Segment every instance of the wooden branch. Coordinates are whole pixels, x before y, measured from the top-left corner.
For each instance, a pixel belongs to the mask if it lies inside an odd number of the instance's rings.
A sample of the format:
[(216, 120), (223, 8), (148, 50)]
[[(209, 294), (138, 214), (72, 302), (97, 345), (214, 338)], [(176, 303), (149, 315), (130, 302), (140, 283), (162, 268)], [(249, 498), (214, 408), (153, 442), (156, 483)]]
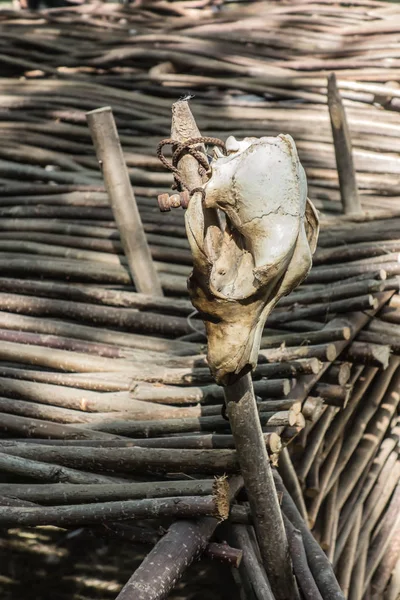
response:
[(278, 474), (274, 471), (274, 478), (278, 491), (283, 491), (282, 506), (283, 512), (297, 530), (299, 530), (302, 536), (309, 566), (320, 593), (324, 600), (344, 600), (344, 596), (337, 582), (330, 562), (304, 522), (293, 501), (284, 486)]
[(70, 484), (66, 483), (60, 484), (0, 484), (0, 494), (14, 497), (46, 505), (58, 505), (117, 501), (149, 498), (211, 495), (214, 491), (214, 480), (180, 480), (176, 481), (144, 482), (111, 483), (93, 484)]
[(183, 518), (203, 516), (208, 515), (223, 520), (227, 518), (229, 505), (226, 499), (219, 499), (213, 496), (204, 496), (200, 497), (186, 496), (187, 497), (171, 498), (145, 499), (137, 500), (51, 507), (12, 507), (0, 508), (0, 526), (5, 527), (51, 525), (61, 527), (92, 524), (106, 521), (164, 517), (179, 517)]
[(231, 532), (233, 542), (243, 551), (243, 560), (240, 569), (241, 576), (248, 580), (249, 585), (254, 595), (257, 600), (275, 600), (264, 569), (257, 555), (251, 538), (249, 534), (249, 528), (245, 525), (236, 524), (232, 525)]
[(53, 483), (56, 482), (67, 482), (75, 484), (105, 484), (117, 481), (116, 479), (110, 476), (82, 472), (78, 470), (59, 466), (59, 465), (32, 460), (24, 457), (14, 456), (0, 452), (0, 467), (3, 472), (40, 481)]
[(358, 194), (355, 170), (353, 162), (351, 138), (343, 105), (336, 83), (336, 77), (333, 72), (328, 79), (328, 102), (335, 152), (338, 173), (340, 186), (341, 198), (345, 214), (361, 213), (362, 209)]
[[(287, 347), (294, 346), (298, 346), (302, 343), (313, 344), (322, 344), (340, 340), (345, 340), (350, 338), (350, 331), (348, 327), (341, 327), (343, 328), (315, 331), (311, 331), (300, 333), (293, 333), (274, 335), (266, 335), (262, 337), (260, 347), (263, 349), (279, 347), (283, 344)], [(267, 333), (268, 329), (264, 332)], [(290, 297), (293, 301), (292, 296)]]
[(341, 508), (345, 502), (369, 461), (373, 457), (383, 438), (385, 432), (389, 425), (391, 420), (396, 412), (400, 400), (398, 392), (400, 384), (400, 367), (395, 373), (381, 405), (378, 410), (373, 420), (369, 423), (361, 442), (361, 443), (352, 455), (346, 466), (346, 470), (342, 474), (338, 494), (338, 503)]
[(381, 561), (375, 571), (371, 580), (371, 600), (378, 600), (383, 597), (385, 588), (386, 588), (397, 561), (400, 556), (400, 525), (397, 524), (386, 549)]
[[(105, 439), (91, 439), (87, 440), (75, 439), (66, 440), (50, 439), (37, 439), (25, 438), (14, 440), (0, 440), (0, 448), (6, 449), (11, 447), (22, 448), (28, 444), (36, 444), (44, 446), (58, 446), (69, 447), (112, 448), (146, 447), (153, 448), (192, 449), (235, 449), (233, 436), (228, 434), (202, 434), (182, 436), (176, 434), (170, 437), (132, 439), (134, 438)], [(279, 453), (282, 447), (280, 436), (276, 433), (264, 433), (263, 438), (269, 450), (273, 453)]]
[(112, 472), (166, 472), (195, 472), (215, 474), (217, 472), (237, 472), (239, 466), (237, 462), (236, 452), (232, 450), (189, 450), (154, 448), (74, 448), (48, 447), (33, 446), (25, 449), (8, 448), (8, 452), (13, 455), (40, 460), (44, 462), (54, 462), (61, 465), (90, 470), (108, 470)]
[(345, 362), (338, 362), (331, 365), (331, 366), (324, 375), (324, 381), (329, 383), (338, 384), (339, 386), (343, 386), (347, 384), (350, 378), (351, 374), (351, 363)]
[(285, 526), (288, 537), (290, 550), (294, 568), (294, 571), (301, 591), (305, 599), (306, 600), (323, 600), (309, 567), (302, 537), (301, 532), (295, 528), (291, 521), (285, 516), (284, 517)]
[(116, 600), (161, 600), (167, 597), (170, 591), (192, 561), (204, 551), (217, 524), (217, 520), (210, 518), (204, 518), (197, 521), (180, 521), (172, 524), (168, 531), (154, 547), (131, 577), (119, 594)]
[(217, 543), (213, 542), (208, 544), (205, 550), (204, 555), (209, 558), (213, 559), (232, 566), (239, 569), (243, 556), (243, 551), (237, 548), (233, 548), (227, 544)]
[(367, 557), (368, 545), (366, 544), (361, 550), (360, 554), (358, 558), (355, 562), (353, 572), (351, 577), (351, 581), (349, 593), (349, 600), (359, 600), (363, 595), (363, 591), (365, 575), (366, 563)]
[(343, 409), (346, 407), (351, 395), (352, 389), (352, 385), (346, 385), (342, 386), (323, 382), (318, 382), (314, 388), (315, 394), (323, 398), (326, 404)]
[(360, 363), (378, 367), (383, 369), (387, 368), (391, 350), (389, 346), (367, 343), (357, 342), (353, 342), (349, 347), (347, 351), (347, 356), (348, 360), (354, 363)]
[(86, 113), (88, 124), (96, 151), (97, 158), (100, 164), (116, 222), (120, 231), (121, 239), (127, 258), (131, 274), (138, 292), (154, 295), (163, 295), (156, 271), (154, 267), (138, 210), (131, 186), (111, 108), (107, 107)]
[(283, 448), (279, 455), (278, 469), (284, 484), (296, 505), (299, 512), (306, 522), (308, 517), (306, 507), (296, 471), (293, 466), (289, 452), (287, 448)]
[(364, 594), (380, 562), (385, 555), (386, 550), (396, 532), (398, 534), (400, 522), (400, 484), (399, 482), (380, 524), (375, 533), (372, 537), (367, 556), (366, 573), (364, 584)]
[(356, 511), (356, 516), (353, 527), (347, 541), (336, 569), (335, 569), (338, 579), (338, 581), (346, 597), (348, 597), (352, 573), (356, 557), (356, 548), (358, 543), (362, 517), (362, 506), (359, 506)]
[(365, 470), (365, 476), (360, 477), (359, 481), (341, 510), (339, 526), (339, 534), (335, 556), (335, 563), (339, 557), (352, 525), (354, 518), (354, 511), (357, 504), (365, 504), (366, 498), (369, 498), (368, 506), (364, 505), (364, 515), (369, 517), (371, 513), (371, 509), (375, 507), (378, 498), (379, 499), (382, 491), (386, 488), (385, 484), (388, 478), (395, 479), (396, 474), (393, 475), (393, 471), (396, 466), (397, 456), (396, 448), (399, 441), (400, 427), (392, 429), (390, 437), (385, 438), (380, 447), (375, 458), (371, 462), (370, 468)]
[(316, 494), (313, 498), (308, 508), (309, 518), (309, 523), (311, 528), (314, 526), (322, 503), (325, 497), (332, 475), (336, 466), (336, 464), (343, 442), (343, 436), (339, 436), (336, 442), (319, 472), (319, 488)]
[(320, 446), (323, 442), (325, 434), (333, 419), (338, 410), (336, 407), (329, 406), (325, 411), (310, 434), (306, 448), (300, 463), (297, 467), (297, 475), (300, 481), (304, 482), (307, 475), (311, 467), (313, 461)]

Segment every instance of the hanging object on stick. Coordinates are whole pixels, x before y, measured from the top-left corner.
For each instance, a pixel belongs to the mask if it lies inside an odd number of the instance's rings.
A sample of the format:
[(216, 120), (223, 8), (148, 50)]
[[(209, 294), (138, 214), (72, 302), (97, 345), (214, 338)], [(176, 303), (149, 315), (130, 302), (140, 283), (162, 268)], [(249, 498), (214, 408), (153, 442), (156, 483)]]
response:
[[(288, 294), (303, 281), (310, 270), (319, 232), (319, 221), (316, 211), (307, 196), (307, 183), (304, 169), (300, 163), (294, 141), (288, 134), (276, 137), (246, 138), (240, 142), (231, 136), (227, 139), (224, 152), (216, 145), (209, 179), (202, 187), (203, 193), (193, 193), (185, 215), (187, 233), (193, 256), (194, 268), (189, 280), (189, 290), (193, 304), (205, 321), (208, 340), (208, 363), (217, 382), (224, 385), (229, 384), (256, 366), (260, 341), (266, 319), (281, 297)], [(211, 225), (212, 233), (204, 216), (204, 209), (218, 209), (225, 214), (225, 228), (216, 232), (215, 222)]]

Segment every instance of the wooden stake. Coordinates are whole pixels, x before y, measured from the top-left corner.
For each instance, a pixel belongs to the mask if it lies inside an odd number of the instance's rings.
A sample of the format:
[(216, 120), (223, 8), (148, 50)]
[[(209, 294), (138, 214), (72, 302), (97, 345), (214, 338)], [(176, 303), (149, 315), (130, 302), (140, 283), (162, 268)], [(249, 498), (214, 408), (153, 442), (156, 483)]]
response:
[(129, 269), (137, 291), (141, 293), (152, 295), (164, 295), (153, 263), (140, 216), (129, 178), (111, 108), (105, 107), (90, 112), (86, 115), (96, 152), (97, 157), (102, 169), (105, 184), (109, 197), (115, 220), (118, 226), (124, 251), (128, 261)]
[(328, 79), (328, 102), (335, 152), (339, 181), (341, 198), (345, 214), (362, 213), (361, 203), (358, 195), (355, 171), (353, 162), (351, 138), (345, 111), (340, 94), (337, 87), (336, 77), (333, 72)]
[(265, 571), (258, 558), (247, 526), (242, 524), (232, 525), (232, 538), (235, 544), (243, 550), (243, 561), (240, 570), (241, 577), (249, 580), (254, 597), (258, 600), (274, 600), (270, 585), (267, 579)]
[[(242, 475), (248, 495), (263, 562), (274, 594), (277, 600), (295, 600), (298, 596), (290, 559), (288, 544), (274, 484), (268, 455), (263, 438), (255, 400), (251, 376), (246, 373), (235, 383), (224, 388), (228, 415), (236, 447)], [(187, 101), (179, 101), (173, 105), (172, 130), (172, 138), (178, 142), (183, 142), (191, 138), (199, 138), (200, 134)], [(184, 155), (177, 165), (185, 181), (192, 189), (201, 186), (203, 182), (198, 170), (198, 164), (195, 158), (190, 155)], [(218, 228), (217, 214), (204, 210), (204, 219), (213, 234), (213, 230)]]

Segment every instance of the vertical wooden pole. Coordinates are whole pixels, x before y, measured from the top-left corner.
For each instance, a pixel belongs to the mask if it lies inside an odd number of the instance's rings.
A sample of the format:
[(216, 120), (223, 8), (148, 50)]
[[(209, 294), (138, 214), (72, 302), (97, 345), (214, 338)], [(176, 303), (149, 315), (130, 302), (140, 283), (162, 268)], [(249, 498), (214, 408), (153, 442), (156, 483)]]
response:
[(328, 103), (337, 167), (341, 197), (343, 208), (345, 214), (356, 214), (362, 212), (362, 207), (358, 194), (355, 170), (353, 160), (351, 138), (345, 111), (339, 91), (337, 87), (336, 77), (333, 72), (328, 79)]
[[(234, 384), (224, 388), (227, 411), (234, 439), (242, 474), (249, 499), (260, 550), (267, 575), (276, 600), (295, 600), (299, 599), (296, 583), (293, 575), (288, 544), (273, 478), (272, 471), (261, 428), (250, 374), (245, 374)], [(198, 138), (200, 134), (187, 101), (179, 101), (173, 105), (171, 137), (178, 142), (184, 142), (191, 138)], [(191, 189), (201, 186), (203, 182), (199, 173), (197, 159), (186, 153), (179, 162), (178, 167), (184, 179)], [(213, 242), (213, 230), (218, 227), (218, 214), (214, 209), (205, 209), (204, 214), (205, 230), (210, 234), (209, 241)]]
[(104, 107), (87, 113), (86, 115), (97, 157), (102, 169), (105, 186), (107, 190), (113, 213), (120, 235), (123, 248), (128, 262), (129, 270), (137, 291), (145, 294), (162, 296), (163, 294), (161, 286), (151, 255), (129, 177), (111, 107)]

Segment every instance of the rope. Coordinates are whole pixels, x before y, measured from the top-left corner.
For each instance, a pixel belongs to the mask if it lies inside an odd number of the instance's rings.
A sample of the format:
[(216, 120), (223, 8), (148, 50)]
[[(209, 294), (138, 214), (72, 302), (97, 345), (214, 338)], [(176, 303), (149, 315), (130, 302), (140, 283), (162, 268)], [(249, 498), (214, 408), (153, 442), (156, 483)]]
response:
[[(205, 198), (205, 192), (202, 187), (198, 187), (191, 189), (184, 180), (177, 167), (182, 154), (186, 152), (195, 158), (199, 164), (199, 172), (202, 177), (210, 173), (210, 167), (207, 158), (204, 153), (192, 146), (196, 144), (210, 144), (222, 148), (226, 153), (225, 144), (222, 140), (214, 137), (203, 136), (196, 138), (191, 138), (182, 143), (178, 143), (170, 138), (162, 140), (158, 145), (157, 150), (157, 156), (161, 162), (167, 169), (173, 173), (175, 182), (173, 188), (180, 190), (185, 189), (189, 191), (191, 197), (198, 192), (202, 194), (203, 201)], [(173, 146), (172, 162), (168, 161), (163, 154), (163, 148), (168, 145)]]

